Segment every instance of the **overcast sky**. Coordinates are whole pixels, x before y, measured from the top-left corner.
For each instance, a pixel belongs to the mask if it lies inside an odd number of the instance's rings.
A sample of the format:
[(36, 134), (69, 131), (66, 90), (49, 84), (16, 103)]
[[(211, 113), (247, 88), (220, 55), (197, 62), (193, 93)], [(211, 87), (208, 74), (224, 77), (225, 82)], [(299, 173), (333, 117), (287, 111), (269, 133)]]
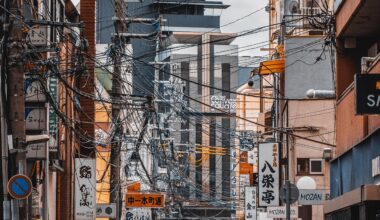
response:
[[(217, 14), (221, 14), (221, 25), (224, 25), (243, 17), (257, 10), (264, 8), (268, 4), (268, 0), (222, 0), (226, 4), (231, 5), (228, 9), (221, 11), (214, 12)], [(233, 24), (222, 27), (222, 32), (238, 33), (243, 31), (260, 27), (268, 25), (269, 15), (265, 10), (261, 10)], [(240, 49), (240, 57), (245, 55), (252, 56), (265, 55), (268, 53), (260, 51), (261, 48), (253, 49), (255, 43), (259, 43), (268, 40), (268, 32), (263, 32), (261, 33), (253, 34), (246, 36), (242, 37), (238, 37), (233, 43), (239, 45)], [(74, 4), (78, 4), (79, 0), (72, 0)], [(250, 47), (249, 45), (254, 45)]]
[[(222, 32), (227, 32), (238, 33), (243, 31), (269, 25), (269, 15), (263, 8), (268, 4), (268, 0), (223, 0), (224, 3), (232, 6), (222, 12), (221, 21), (221, 25), (227, 24), (260, 9), (260, 11), (255, 13), (250, 16), (228, 26), (222, 27)], [(241, 47), (240, 51), (240, 56), (245, 55), (256, 56), (261, 55), (265, 55), (269, 52), (263, 52), (259, 49), (250, 49), (257, 46), (247, 47), (243, 47), (268, 40), (268, 32), (264, 32), (250, 35), (242, 37), (238, 37), (232, 44), (237, 44)]]

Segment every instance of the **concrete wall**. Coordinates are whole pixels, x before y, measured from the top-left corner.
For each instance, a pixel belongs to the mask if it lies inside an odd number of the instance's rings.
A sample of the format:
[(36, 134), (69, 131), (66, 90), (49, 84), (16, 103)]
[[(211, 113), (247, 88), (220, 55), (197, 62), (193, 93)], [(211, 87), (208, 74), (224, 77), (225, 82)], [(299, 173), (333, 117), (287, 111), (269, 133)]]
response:
[[(323, 52), (323, 46), (325, 42), (322, 37), (293, 37), (295, 38), (290, 38), (285, 41), (286, 60), (285, 67), (285, 96), (288, 98), (306, 98), (306, 93), (308, 89), (329, 90), (334, 90), (334, 85), (331, 59), (335, 59), (330, 56), (329, 48), (327, 46)], [(317, 57), (320, 57), (320, 61), (316, 62)]]
[[(288, 105), (289, 111), (289, 124), (287, 127), (294, 130), (294, 134), (333, 144), (335, 143), (335, 100), (322, 100), (320, 101), (289, 101)], [(323, 149), (327, 147), (326, 145), (316, 143), (301, 139), (294, 137), (296, 138), (290, 138), (289, 142), (290, 152), (290, 176), (291, 182), (296, 183), (300, 178), (304, 176), (297, 173), (297, 158), (321, 159), (323, 156)], [(323, 160), (323, 174), (310, 174), (306, 175), (314, 179), (317, 185), (317, 189), (329, 189), (330, 187), (329, 163)], [(312, 220), (318, 220), (323, 219), (323, 206), (312, 206)], [(302, 127), (308, 127), (311, 126), (319, 129), (317, 132), (303, 131)]]

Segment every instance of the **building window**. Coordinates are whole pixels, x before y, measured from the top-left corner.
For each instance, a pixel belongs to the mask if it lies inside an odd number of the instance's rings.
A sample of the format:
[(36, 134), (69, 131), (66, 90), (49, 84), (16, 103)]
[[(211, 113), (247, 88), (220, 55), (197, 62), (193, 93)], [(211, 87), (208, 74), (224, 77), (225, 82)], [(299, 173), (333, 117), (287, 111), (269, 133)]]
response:
[(323, 174), (323, 159), (319, 159), (301, 158), (297, 158), (297, 174), (300, 175), (319, 174)]
[(300, 175), (305, 175), (309, 174), (309, 159), (307, 158), (297, 158), (297, 174)]
[(310, 159), (310, 174), (323, 174), (323, 160), (321, 159)]

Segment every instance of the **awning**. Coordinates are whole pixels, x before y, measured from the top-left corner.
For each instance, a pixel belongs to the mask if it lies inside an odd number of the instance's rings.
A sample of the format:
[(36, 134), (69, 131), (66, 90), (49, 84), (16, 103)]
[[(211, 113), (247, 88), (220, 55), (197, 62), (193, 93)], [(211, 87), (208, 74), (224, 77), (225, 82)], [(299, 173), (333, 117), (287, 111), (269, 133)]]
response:
[(285, 60), (283, 59), (277, 59), (279, 60), (274, 60), (264, 61), (260, 63), (259, 72), (260, 75), (265, 75), (277, 73), (284, 73), (285, 71)]

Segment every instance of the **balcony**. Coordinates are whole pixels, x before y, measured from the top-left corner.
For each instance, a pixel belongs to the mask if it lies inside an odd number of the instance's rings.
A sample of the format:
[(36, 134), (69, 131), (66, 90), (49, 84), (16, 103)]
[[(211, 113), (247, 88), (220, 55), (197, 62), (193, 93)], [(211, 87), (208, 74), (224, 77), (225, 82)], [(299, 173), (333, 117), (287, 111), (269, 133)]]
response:
[(376, 0), (335, 0), (334, 4), (336, 20), (336, 31), (337, 37), (359, 37), (364, 36), (368, 37), (373, 36), (380, 36), (380, 29), (378, 25), (378, 21), (380, 21), (380, 14), (378, 10), (380, 7), (380, 1)]

